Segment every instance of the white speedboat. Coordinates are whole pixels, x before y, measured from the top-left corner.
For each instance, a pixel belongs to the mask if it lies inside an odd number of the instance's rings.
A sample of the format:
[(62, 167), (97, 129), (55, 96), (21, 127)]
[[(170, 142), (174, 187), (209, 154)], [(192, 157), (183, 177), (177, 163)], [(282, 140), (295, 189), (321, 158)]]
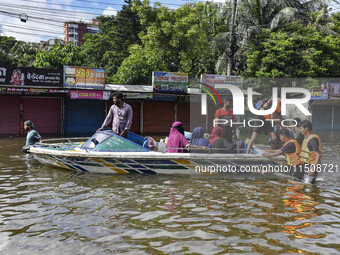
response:
[(263, 157), (259, 148), (254, 147), (253, 154), (237, 153), (230, 154), (224, 153), (214, 153), (214, 149), (194, 151), (183, 153), (166, 153), (165, 145), (160, 144), (151, 151), (148, 137), (145, 138), (130, 132), (127, 139), (108, 131), (101, 131), (96, 133), (84, 142), (80, 142), (78, 138), (69, 139), (67, 138), (47, 140), (30, 147), (29, 151), (36, 159), (42, 163), (47, 164), (66, 169), (95, 173), (114, 174), (139, 173), (152, 174), (167, 174), (228, 173), (248, 172), (252, 166), (268, 166), (266, 165), (279, 166), (283, 161), (283, 156), (275, 160)]

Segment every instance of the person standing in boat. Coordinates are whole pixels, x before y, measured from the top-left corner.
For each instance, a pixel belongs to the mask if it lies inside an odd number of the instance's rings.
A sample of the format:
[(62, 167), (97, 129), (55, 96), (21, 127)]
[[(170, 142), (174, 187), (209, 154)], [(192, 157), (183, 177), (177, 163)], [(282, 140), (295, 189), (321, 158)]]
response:
[(35, 127), (32, 121), (30, 120), (28, 120), (24, 122), (24, 128), (27, 133), (26, 139), (26, 143), (24, 147), (22, 148), (24, 152), (28, 152), (27, 151), (29, 147), (30, 146), (42, 141), (42, 137), (40, 135), (35, 129)]
[(304, 169), (308, 170), (307, 174), (304, 175), (305, 183), (309, 183), (313, 184), (316, 179), (318, 170), (316, 171), (318, 166), (321, 162), (321, 141), (318, 135), (312, 133), (312, 124), (309, 120), (305, 120), (300, 123), (300, 130), (302, 134), (305, 137), (302, 144), (301, 151), (301, 158), (304, 162)]
[(124, 102), (123, 98), (123, 94), (119, 92), (117, 92), (113, 94), (113, 104), (110, 109), (101, 127), (97, 131), (97, 132), (104, 129), (104, 128), (108, 126), (112, 119), (112, 131), (117, 134), (123, 137), (127, 138), (128, 136), (128, 132), (131, 126), (133, 113), (132, 109), (130, 105)]

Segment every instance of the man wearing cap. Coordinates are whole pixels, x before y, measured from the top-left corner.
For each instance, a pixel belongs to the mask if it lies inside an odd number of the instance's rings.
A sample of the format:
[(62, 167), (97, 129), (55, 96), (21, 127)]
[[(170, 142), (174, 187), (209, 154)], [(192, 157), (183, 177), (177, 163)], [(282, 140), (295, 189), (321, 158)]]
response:
[(116, 92), (113, 96), (113, 104), (110, 109), (107, 116), (104, 121), (101, 127), (97, 131), (97, 132), (104, 129), (104, 128), (108, 126), (112, 119), (112, 131), (117, 134), (123, 137), (127, 138), (128, 136), (128, 132), (131, 126), (132, 122), (132, 118), (133, 114), (131, 106), (124, 102), (122, 93), (118, 92)]
[(261, 154), (266, 157), (272, 157), (280, 155), (285, 155), (286, 157), (286, 164), (289, 166), (293, 166), (295, 167), (291, 169), (291, 174), (299, 178), (303, 178), (303, 171), (302, 167), (303, 166), (299, 167), (303, 163), (300, 156), (301, 152), (301, 149), (297, 141), (298, 140), (292, 139), (290, 138), (290, 134), (288, 130), (287, 129), (283, 129), (279, 131), (280, 140), (281, 140), (283, 144), (282, 148), (275, 150), (270, 150), (265, 153)]
[(38, 142), (41, 142), (42, 140), (42, 138), (38, 132), (34, 129), (35, 127), (32, 121), (30, 120), (28, 120), (24, 122), (24, 128), (27, 133), (26, 139), (26, 143), (25, 147), (28, 146), (33, 145)]

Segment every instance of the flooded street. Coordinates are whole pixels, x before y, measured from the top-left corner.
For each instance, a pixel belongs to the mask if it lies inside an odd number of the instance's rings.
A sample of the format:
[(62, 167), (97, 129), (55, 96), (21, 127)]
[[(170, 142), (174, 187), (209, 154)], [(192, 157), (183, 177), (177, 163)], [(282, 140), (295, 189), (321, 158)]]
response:
[[(29, 169), (26, 164), (26, 155), (20, 151), (25, 138), (0, 138), (0, 254), (12, 255), (51, 254), (182, 254), (230, 254), (234, 253), (257, 254), (286, 254), (291, 253), (314, 254), (340, 254), (340, 172), (320, 173), (316, 185), (305, 185), (286, 176), (278, 178), (210, 178), (206, 177), (194, 178), (178, 175), (105, 175), (83, 174), (40, 165), (34, 162)], [(340, 133), (319, 133), (322, 141), (323, 163), (340, 166)]]

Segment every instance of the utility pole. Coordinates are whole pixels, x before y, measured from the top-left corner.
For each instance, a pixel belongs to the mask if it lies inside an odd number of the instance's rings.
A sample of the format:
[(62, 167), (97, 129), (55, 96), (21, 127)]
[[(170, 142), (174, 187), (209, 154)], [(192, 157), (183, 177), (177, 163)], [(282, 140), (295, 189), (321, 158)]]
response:
[(229, 50), (227, 58), (227, 74), (228, 76), (231, 75), (231, 71), (233, 67), (234, 57), (235, 43), (236, 45), (235, 28), (236, 13), (237, 7), (237, 0), (233, 0), (232, 12), (230, 29), (230, 33)]

